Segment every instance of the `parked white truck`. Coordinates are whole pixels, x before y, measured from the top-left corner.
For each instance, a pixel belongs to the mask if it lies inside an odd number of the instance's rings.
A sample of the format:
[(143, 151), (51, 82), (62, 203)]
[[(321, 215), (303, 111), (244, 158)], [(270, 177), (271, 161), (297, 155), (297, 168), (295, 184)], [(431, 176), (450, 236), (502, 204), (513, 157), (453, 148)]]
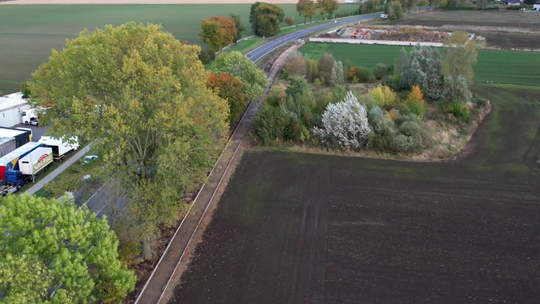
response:
[(49, 147), (39, 147), (24, 157), (19, 159), (19, 170), (22, 175), (31, 177), (33, 182), (36, 175), (42, 170), (47, 168), (53, 161), (53, 149)]
[(73, 150), (77, 150), (79, 147), (78, 140), (76, 137), (72, 139), (73, 143), (71, 144), (67, 142), (63, 142), (61, 139), (57, 139), (53, 137), (49, 136), (42, 136), (38, 142), (42, 144), (44, 147), (48, 147), (52, 148), (53, 156), (54, 160), (60, 161), (64, 158), (65, 154)]
[(22, 123), (25, 124), (35, 125), (39, 125), (39, 120), (44, 113), (45, 115), (46, 108), (44, 108), (38, 107), (40, 108), (35, 108), (23, 110), (21, 113), (22, 119)]

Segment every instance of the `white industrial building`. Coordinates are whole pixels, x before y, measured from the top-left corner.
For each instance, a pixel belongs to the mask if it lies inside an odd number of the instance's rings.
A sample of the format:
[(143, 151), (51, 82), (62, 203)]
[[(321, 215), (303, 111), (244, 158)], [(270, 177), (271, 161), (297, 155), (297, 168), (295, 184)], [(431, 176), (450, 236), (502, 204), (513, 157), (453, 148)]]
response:
[(22, 98), (22, 92), (6, 95), (0, 98), (0, 127), (11, 127), (18, 124), (22, 123), (22, 111), (30, 108), (28, 101)]

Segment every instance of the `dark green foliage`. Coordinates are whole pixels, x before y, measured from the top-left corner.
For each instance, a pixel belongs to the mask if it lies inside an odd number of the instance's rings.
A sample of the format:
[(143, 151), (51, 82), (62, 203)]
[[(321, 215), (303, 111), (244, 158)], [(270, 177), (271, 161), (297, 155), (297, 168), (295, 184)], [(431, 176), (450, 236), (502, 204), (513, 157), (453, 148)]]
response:
[(31, 94), (31, 92), (30, 88), (26, 82), (21, 86), (21, 93), (23, 94), (23, 98), (29, 98)]
[(215, 52), (209, 49), (207, 50), (203, 50), (201, 49), (198, 56), (203, 65), (205, 65), (211, 62), (215, 59)]
[(287, 97), (291, 97), (295, 99), (300, 97), (303, 93), (308, 92), (309, 90), (307, 82), (304, 77), (296, 76), (293, 76), (289, 77), (289, 84), (286, 89), (285, 92), (287, 96)]
[(280, 31), (279, 24), (284, 21), (284, 11), (279, 7), (273, 4), (266, 3), (262, 2), (255, 2), (251, 7), (250, 16), (249, 20), (252, 26), (253, 31), (255, 35), (259, 36), (268, 37), (274, 36)]
[(235, 21), (236, 29), (236, 35), (234, 41), (235, 43), (240, 39), (242, 38), (242, 32), (246, 29), (244, 25), (242, 25), (240, 15), (234, 13), (230, 13), (229, 16), (229, 18)]
[(376, 67), (374, 68), (373, 73), (373, 77), (374, 75), (377, 79), (381, 79), (387, 76), (388, 74), (388, 67), (386, 64), (382, 63), (378, 63)]
[(370, 77), (372, 77), (373, 76), (370, 70), (366, 68), (362, 67), (359, 67), (357, 73), (358, 81), (362, 83), (366, 82), (370, 82)]
[(334, 68), (335, 61), (332, 55), (325, 53), (320, 58), (318, 62), (318, 73), (319, 77), (323, 83), (323, 84), (328, 85), (330, 84), (331, 77), (333, 66)]
[(314, 115), (313, 109), (316, 107), (312, 94), (307, 85), (306, 80), (300, 77), (291, 77), (290, 85), (287, 87), (285, 100), (283, 101), (277, 96), (269, 96), (263, 104), (257, 116), (254, 129), (255, 136), (264, 144), (269, 144), (273, 142), (286, 141), (307, 141), (310, 137), (309, 129), (313, 126), (313, 121), (318, 119)]
[(387, 8), (388, 18), (391, 20), (398, 20), (403, 19), (403, 15), (404, 15), (402, 7), (400, 2), (398, 1), (393, 1), (389, 3), (388, 2)]

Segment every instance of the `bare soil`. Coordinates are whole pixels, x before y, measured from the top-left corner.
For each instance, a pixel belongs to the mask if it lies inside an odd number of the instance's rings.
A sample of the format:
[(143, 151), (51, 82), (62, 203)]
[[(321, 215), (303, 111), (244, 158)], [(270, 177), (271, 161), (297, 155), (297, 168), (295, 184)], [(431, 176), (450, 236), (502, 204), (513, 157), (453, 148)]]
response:
[(420, 15), (406, 15), (403, 20), (396, 21), (391, 23), (393, 25), (406, 25), (433, 28), (443, 31), (465, 30), (476, 34), (486, 38), (487, 43), (486, 47), (491, 48), (509, 50), (523, 49), (532, 50), (536, 50), (540, 49), (540, 17), (538, 13), (527, 13), (512, 11), (488, 11), (484, 12), (478, 11), (433, 11)]

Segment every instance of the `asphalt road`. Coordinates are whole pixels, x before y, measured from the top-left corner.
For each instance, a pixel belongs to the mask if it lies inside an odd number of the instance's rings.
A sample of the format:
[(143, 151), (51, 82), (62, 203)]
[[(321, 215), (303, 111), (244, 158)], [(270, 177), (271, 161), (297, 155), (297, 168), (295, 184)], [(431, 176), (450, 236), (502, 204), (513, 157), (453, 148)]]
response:
[(255, 62), (259, 61), (261, 59), (268, 54), (273, 51), (287, 43), (298, 39), (310, 34), (326, 29), (349, 23), (369, 19), (380, 17), (380, 13), (373, 13), (375, 14), (365, 15), (360, 16), (339, 20), (334, 23), (332, 22), (326, 23), (308, 28), (298, 31), (287, 34), (276, 38), (249, 52), (246, 55), (249, 59)]

